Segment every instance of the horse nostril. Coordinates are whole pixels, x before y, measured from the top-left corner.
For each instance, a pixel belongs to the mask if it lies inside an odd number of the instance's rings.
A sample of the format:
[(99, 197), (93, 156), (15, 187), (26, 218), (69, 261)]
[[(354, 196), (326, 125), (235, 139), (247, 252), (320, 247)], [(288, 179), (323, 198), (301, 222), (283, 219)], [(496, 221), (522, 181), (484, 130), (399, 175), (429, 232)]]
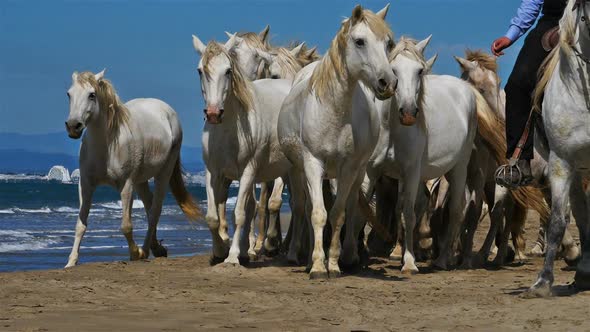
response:
[(81, 129), (82, 127), (82, 123), (77, 123), (76, 127), (74, 128), (77, 130)]
[(382, 78), (378, 80), (378, 83), (379, 87), (383, 89), (387, 87), (387, 85), (388, 85), (386, 80)]
[(203, 112), (206, 116), (207, 113), (207, 111), (206, 107), (203, 111)]
[(224, 109), (220, 109), (219, 111), (219, 115), (222, 116), (224, 112)]
[(404, 108), (402, 107), (400, 107), (399, 110), (400, 113), (403, 113), (404, 112)]

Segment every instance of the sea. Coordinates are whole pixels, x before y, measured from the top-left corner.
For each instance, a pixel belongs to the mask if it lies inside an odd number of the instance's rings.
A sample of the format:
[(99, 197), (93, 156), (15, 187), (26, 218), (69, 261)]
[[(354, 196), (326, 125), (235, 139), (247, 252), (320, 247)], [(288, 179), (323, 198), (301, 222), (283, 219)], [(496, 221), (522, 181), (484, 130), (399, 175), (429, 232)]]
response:
[[(70, 181), (49, 180), (47, 176), (22, 174), (0, 174), (0, 272), (61, 268), (65, 266), (74, 240), (74, 232), (79, 208), (78, 193), (78, 185)], [(86, 233), (82, 241), (79, 259), (79, 264), (94, 262), (119, 261), (130, 260), (126, 241), (120, 230), (122, 209), (119, 194), (112, 188), (105, 186), (97, 189), (94, 195)], [(207, 254), (211, 251), (211, 237), (205, 221), (193, 222), (188, 220), (177, 205), (172, 195), (168, 193), (164, 205), (157, 232), (158, 238), (168, 250), (168, 257)], [(134, 240), (142, 246), (147, 228), (146, 216), (142, 202), (136, 197), (133, 203)], [(197, 173), (186, 177), (188, 190), (200, 203), (204, 212), (206, 208), (206, 196), (203, 173)], [(228, 203), (228, 220), (231, 224), (237, 193), (237, 187), (234, 183), (230, 188)]]

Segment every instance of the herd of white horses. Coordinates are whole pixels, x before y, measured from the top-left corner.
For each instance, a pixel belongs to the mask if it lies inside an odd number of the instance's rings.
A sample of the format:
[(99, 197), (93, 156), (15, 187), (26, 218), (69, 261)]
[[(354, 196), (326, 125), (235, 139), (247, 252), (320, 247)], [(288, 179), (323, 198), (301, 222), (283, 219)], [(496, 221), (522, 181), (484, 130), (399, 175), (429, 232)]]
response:
[[(552, 290), (554, 261), (558, 254), (577, 267), (575, 281), (578, 288), (590, 288), (589, 195), (582, 179), (590, 167), (590, 66), (590, 31), (586, 23), (586, 1), (571, 0), (561, 22), (561, 42), (548, 59), (534, 99), (542, 113), (533, 167), (537, 186), (514, 189), (503, 188), (494, 183), (494, 170), (505, 162), (504, 103), (495, 57), (482, 52), (467, 51), (465, 57), (456, 57), (462, 77), (430, 74), (436, 57), (425, 59), (424, 54), (431, 37), (419, 42), (402, 36), (397, 42), (385, 19), (390, 5), (375, 13), (357, 5), (341, 25), (323, 57), (303, 43), (286, 47), (270, 46), (268, 25), (261, 33), (229, 33), (227, 42), (203, 42), (193, 35), (193, 46), (200, 55), (198, 71), (205, 104), (202, 143), (206, 174), (207, 209), (205, 219), (211, 231), (213, 247), (212, 263), (239, 264), (262, 253), (270, 256), (284, 250), (290, 263), (307, 263), (311, 278), (338, 277), (342, 268), (364, 264), (367, 255), (390, 255), (402, 258), (402, 273), (417, 273), (416, 260), (430, 258), (437, 269), (468, 268), (485, 264), (496, 249), (495, 264), (504, 264), (509, 256), (509, 241), (512, 237), (515, 259), (525, 259), (523, 231), (528, 208), (538, 211), (540, 223), (539, 238), (529, 253), (545, 256), (545, 265), (527, 294), (546, 297)], [(174, 109), (157, 99), (135, 99), (123, 104), (103, 73), (74, 73), (69, 91), (70, 111), (66, 126), (70, 138), (83, 138), (80, 153), (80, 210), (73, 248), (66, 268), (76, 265), (95, 187), (104, 183), (120, 190), (123, 210), (121, 230), (127, 238), (131, 260), (168, 255), (155, 233), (168, 186), (189, 219), (202, 219), (201, 211), (184, 186), (180, 160), (182, 130)], [(138, 247), (133, 239), (131, 213), (134, 191), (143, 200), (149, 224), (143, 247)], [(240, 182), (234, 213), (235, 225), (231, 242), (225, 213), (230, 182)], [(289, 189), (292, 215), (288, 235), (283, 241), (279, 221), (284, 187)], [(484, 202), (491, 220), (487, 236), (479, 252), (472, 254), (474, 234), (485, 213)], [(566, 230), (571, 210), (579, 229), (582, 254)], [(262, 184), (257, 201), (256, 184)], [(147, 182), (154, 178), (153, 190)]]

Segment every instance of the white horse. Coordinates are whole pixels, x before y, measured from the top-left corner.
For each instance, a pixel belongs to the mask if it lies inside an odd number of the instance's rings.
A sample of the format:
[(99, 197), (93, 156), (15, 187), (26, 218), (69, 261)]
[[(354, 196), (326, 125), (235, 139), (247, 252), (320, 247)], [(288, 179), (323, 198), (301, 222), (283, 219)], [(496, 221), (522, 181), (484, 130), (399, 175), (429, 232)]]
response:
[[(293, 164), (289, 177), (292, 184), (291, 193), (299, 197), (306, 191), (311, 207), (311, 219), (314, 237), (313, 262), (310, 273), (310, 278), (327, 277), (329, 272), (333, 278), (341, 274), (338, 262), (340, 254), (340, 231), (344, 223), (346, 205), (356, 207), (359, 188), (362, 182), (366, 165), (377, 142), (379, 131), (378, 113), (373, 98), (386, 99), (393, 94), (395, 79), (387, 61), (387, 54), (393, 47), (392, 31), (384, 20), (388, 6), (376, 14), (357, 5), (352, 12), (351, 18), (344, 20), (326, 55), (318, 62), (306, 67), (296, 76), (294, 84), (281, 109), (278, 126), (279, 141), (284, 152)], [(330, 213), (332, 228), (332, 238), (329, 252), (328, 269), (326, 269), (323, 242), (323, 232), (327, 217), (322, 192), (322, 177), (338, 179), (337, 195)], [(301, 210), (295, 211), (299, 217), (303, 214)], [(298, 222), (303, 219), (294, 219)]]
[[(80, 176), (79, 187), (80, 211), (76, 226), (75, 241), (66, 267), (74, 266), (78, 261), (80, 244), (87, 227), (87, 220), (94, 191), (98, 185), (110, 185), (120, 192), (123, 211), (121, 230), (128, 242), (131, 260), (147, 258), (151, 247), (155, 256), (167, 256), (167, 250), (157, 242), (156, 230), (167, 188), (170, 187), (180, 207), (190, 219), (197, 220), (200, 216), (199, 208), (185, 188), (182, 176), (180, 160), (180, 150), (182, 142), (182, 129), (175, 112), (168, 104), (156, 99), (134, 99), (123, 105), (109, 81), (104, 79), (104, 70), (96, 75), (90, 72), (76, 73), (72, 75), (72, 85), (68, 91), (70, 102), (70, 113), (65, 126), (70, 138), (79, 139), (86, 128), (80, 149)], [(144, 204), (148, 218), (149, 225), (143, 248), (138, 248), (133, 239), (131, 217), (132, 213), (133, 191), (138, 193)], [(150, 191), (148, 181), (154, 178), (154, 192)]]
[[(523, 232), (527, 208), (532, 206), (540, 215), (541, 229), (544, 230), (549, 217), (549, 211), (542, 200), (544, 198), (550, 201), (550, 194), (548, 189), (542, 192), (538, 189), (531, 187), (522, 187), (512, 190), (495, 185), (494, 173), (498, 165), (495, 160), (491, 159), (492, 165), (488, 165), (485, 177), (488, 184), (494, 186), (495, 196), (488, 200), (490, 211), (491, 226), (487, 236), (475, 260), (477, 265), (486, 261), (499, 228), (501, 232), (501, 240), (498, 245), (499, 249), (494, 262), (499, 265), (503, 264), (507, 249), (508, 237), (511, 232), (517, 259), (525, 259), (525, 242)], [(467, 50), (465, 58), (455, 57), (461, 68), (463, 78), (480, 91), (498, 118), (504, 121), (505, 93), (501, 88), (497, 68), (496, 58), (481, 51), (473, 51)], [(546, 175), (547, 163), (535, 148), (535, 157), (532, 162), (532, 169), (535, 183), (541, 186), (547, 182)], [(569, 265), (579, 257), (579, 251), (570, 233), (566, 231), (562, 244), (564, 258)], [(530, 252), (539, 255), (543, 253), (543, 238), (542, 233)], [(504, 218), (505, 225), (502, 231), (502, 224)], [(484, 153), (488, 153), (484, 145)], [(505, 146), (501, 147), (505, 150)]]
[(590, 3), (585, 0), (570, 0), (560, 21), (560, 43), (552, 52), (546, 61), (543, 73), (534, 95), (535, 109), (539, 109), (543, 93), (544, 97), (542, 104), (543, 124), (550, 151), (542, 151), (542, 155), (548, 152), (549, 177), (551, 192), (551, 217), (549, 221), (545, 262), (536, 282), (532, 285), (527, 294), (531, 296), (547, 296), (551, 294), (551, 287), (554, 281), (553, 266), (558, 248), (569, 220), (570, 208), (573, 213), (579, 230), (582, 249), (582, 258), (578, 264), (575, 279), (576, 288), (583, 289), (590, 289), (590, 248), (588, 223), (590, 191), (582, 186), (583, 177), (587, 177), (590, 167), (590, 135), (588, 131), (590, 124), (590, 82), (590, 30), (589, 23)]
[[(434, 75), (426, 75), (435, 60), (424, 60), (423, 52), (431, 37), (417, 43), (405, 38), (401, 39), (391, 55), (391, 67), (398, 78), (398, 86), (394, 97), (382, 104), (382, 131), (380, 142), (371, 159), (367, 172), (372, 181), (382, 174), (399, 179), (401, 187), (397, 210), (405, 230), (403, 263), (402, 272), (415, 273), (419, 271), (415, 264), (413, 234), (416, 220), (415, 211), (415, 202), (418, 189), (422, 181), (445, 176), (450, 183), (449, 212), (449, 227), (440, 247), (439, 257), (432, 263), (437, 267), (445, 269), (452, 258), (458, 233), (465, 216), (465, 189), (468, 165), (479, 122), (488, 127), (492, 125), (488, 116), (491, 112), (482, 96), (465, 82), (455, 77)], [(369, 185), (369, 192), (373, 185)]]
[[(207, 167), (206, 179), (208, 206), (206, 219), (213, 235), (213, 262), (226, 258), (225, 263), (239, 264), (239, 257), (246, 254), (249, 248), (248, 228), (254, 214), (255, 204), (253, 193), (253, 187), (255, 183), (271, 181), (286, 174), (291, 165), (280, 150), (276, 134), (276, 125), (280, 107), (290, 88), (290, 82), (285, 80), (259, 80), (251, 82), (244, 77), (233, 49), (236, 45), (236, 37), (232, 37), (224, 46), (212, 41), (205, 45), (197, 37), (193, 36), (194, 47), (201, 56), (198, 68), (203, 96), (206, 103), (205, 113), (206, 121), (202, 138), (203, 158)], [(239, 180), (239, 190), (234, 213), (236, 226), (231, 247), (228, 254), (228, 238), (223, 238), (227, 231), (219, 228), (220, 224), (228, 224), (225, 220), (225, 203), (227, 199), (228, 187), (232, 180)]]
[[(264, 246), (266, 255), (273, 255), (277, 253), (281, 242), (280, 225), (280, 209), (282, 205), (282, 193), (284, 186), (283, 178), (278, 178), (273, 181), (262, 183), (256, 211), (258, 231), (258, 236), (255, 235), (255, 227), (250, 227), (249, 237), (250, 245), (249, 252), (251, 257), (255, 257)], [(270, 27), (268, 24), (261, 32), (257, 34), (253, 32), (242, 32), (233, 34), (225, 32), (229, 39), (235, 38), (235, 45), (232, 50), (238, 66), (247, 80), (252, 81), (265, 78), (269, 78), (267, 61), (260, 54), (270, 50), (269, 40), (269, 33)]]

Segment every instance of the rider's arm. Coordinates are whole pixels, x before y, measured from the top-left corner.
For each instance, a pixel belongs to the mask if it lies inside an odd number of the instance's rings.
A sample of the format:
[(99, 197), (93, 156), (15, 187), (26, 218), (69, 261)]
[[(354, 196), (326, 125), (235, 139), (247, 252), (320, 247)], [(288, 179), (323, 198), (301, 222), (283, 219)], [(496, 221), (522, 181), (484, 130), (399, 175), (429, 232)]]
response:
[(530, 28), (535, 22), (539, 16), (543, 5), (544, 0), (523, 0), (519, 8), (515, 17), (511, 20), (511, 24), (505, 36), (514, 42), (527, 32)]

